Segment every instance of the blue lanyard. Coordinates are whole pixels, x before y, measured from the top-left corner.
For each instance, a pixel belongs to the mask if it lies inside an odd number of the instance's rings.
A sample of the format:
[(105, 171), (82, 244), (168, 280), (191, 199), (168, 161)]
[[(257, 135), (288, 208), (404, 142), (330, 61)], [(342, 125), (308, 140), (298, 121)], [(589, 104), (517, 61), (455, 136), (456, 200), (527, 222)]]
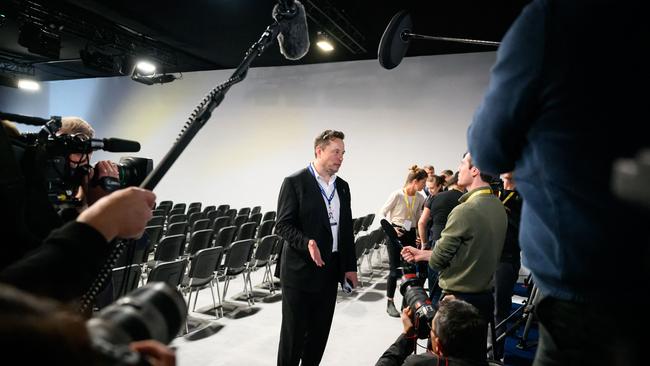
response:
[[(333, 186), (334, 184), (334, 188), (330, 196), (328, 197), (326, 193), (318, 181), (319, 180), (316, 180), (318, 186), (321, 193), (326, 200), (327, 200), (328, 206), (331, 210), (331, 203), (333, 199), (336, 192), (336, 181), (334, 181)], [(309, 163), (308, 168), (312, 175), (317, 179), (315, 172), (314, 171), (311, 165)]]

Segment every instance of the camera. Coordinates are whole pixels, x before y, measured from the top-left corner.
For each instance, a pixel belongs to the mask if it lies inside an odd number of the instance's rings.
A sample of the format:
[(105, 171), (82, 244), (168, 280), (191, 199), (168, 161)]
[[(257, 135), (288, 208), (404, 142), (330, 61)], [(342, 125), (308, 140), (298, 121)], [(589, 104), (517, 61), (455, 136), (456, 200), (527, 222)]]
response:
[(119, 179), (111, 177), (93, 178), (93, 180), (89, 183), (94, 186), (100, 186), (107, 192), (112, 192), (119, 189), (131, 186), (139, 186), (153, 169), (153, 161), (150, 159), (138, 157), (122, 157), (116, 165), (119, 173)]
[[(410, 308), (412, 316), (412, 321), (416, 334), (419, 339), (425, 339), (429, 337), (429, 332), (431, 321), (436, 313), (436, 309), (432, 304), (427, 294), (422, 286), (422, 280), (418, 277), (416, 264), (410, 264), (402, 259), (401, 262), (402, 276), (400, 290), (405, 302)], [(382, 219), (380, 223), (391, 244), (399, 248), (404, 248), (397, 235), (393, 226), (386, 220)]]
[[(90, 166), (88, 162), (88, 155), (96, 150), (103, 150), (113, 152), (139, 152), (140, 146), (138, 142), (114, 138), (102, 139), (90, 139), (83, 135), (77, 134), (57, 134), (62, 125), (61, 117), (54, 116), (46, 122), (38, 133), (32, 133), (22, 134), (20, 138), (13, 143), (14, 153), (19, 161), (26, 160), (23, 164), (30, 170), (35, 171), (36, 179), (45, 183), (49, 201), (53, 204), (59, 206), (77, 206), (82, 203), (75, 197), (78, 188), (90, 173)], [(123, 157), (118, 164), (119, 178), (105, 177), (91, 181), (91, 185), (99, 185), (108, 192), (127, 187), (139, 185), (153, 169), (153, 163), (151, 159), (135, 157)], [(70, 159), (71, 154), (78, 154), (80, 161), (76, 162)]]
[(134, 341), (150, 339), (156, 340), (164, 344), (170, 343), (179, 332), (186, 319), (186, 305), (183, 297), (178, 290), (163, 282), (153, 282), (136, 289), (100, 311), (95, 316), (86, 322), (92, 345), (101, 365), (139, 365), (146, 364), (139, 354), (130, 350), (128, 344)]
[(411, 320), (414, 326), (415, 332), (419, 339), (425, 339), (429, 337), (430, 324), (436, 312), (436, 308), (432, 304), (426, 292), (422, 286), (421, 281), (417, 276), (415, 269), (415, 265), (410, 265), (403, 263), (402, 271), (403, 271), (402, 281), (400, 287), (400, 292), (405, 299), (405, 303), (409, 306), (412, 316)]

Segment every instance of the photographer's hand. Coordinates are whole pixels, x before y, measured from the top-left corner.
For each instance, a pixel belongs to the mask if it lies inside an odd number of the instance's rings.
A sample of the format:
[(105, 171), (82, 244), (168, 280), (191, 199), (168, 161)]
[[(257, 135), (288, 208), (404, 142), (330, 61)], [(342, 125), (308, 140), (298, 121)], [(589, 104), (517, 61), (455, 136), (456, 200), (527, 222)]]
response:
[(143, 341), (138, 341), (130, 343), (129, 346), (132, 350), (143, 355), (152, 366), (176, 366), (176, 358), (173, 350), (160, 342), (153, 340), (145, 340)]
[(407, 337), (414, 336), (415, 334), (415, 330), (413, 324), (411, 320), (411, 311), (409, 306), (408, 306), (403, 309), (403, 310), (400, 317), (403, 325), (403, 335), (404, 333)]
[(318, 247), (316, 241), (312, 239), (310, 239), (308, 243), (308, 248), (310, 255), (312, 259), (318, 267), (322, 267), (325, 264), (321, 258), (320, 252)]
[(99, 231), (109, 242), (116, 237), (125, 238), (137, 238), (141, 237), (147, 222), (152, 216), (151, 210), (155, 202), (155, 194), (150, 191), (134, 187), (130, 187), (112, 193), (98, 201), (80, 214), (76, 221), (87, 224)]

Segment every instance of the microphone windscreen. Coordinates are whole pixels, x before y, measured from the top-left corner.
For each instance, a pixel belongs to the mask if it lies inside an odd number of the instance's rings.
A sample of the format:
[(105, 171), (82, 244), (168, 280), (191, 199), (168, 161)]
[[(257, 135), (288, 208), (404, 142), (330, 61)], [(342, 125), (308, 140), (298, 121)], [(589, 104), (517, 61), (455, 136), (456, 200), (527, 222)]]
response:
[(139, 142), (135, 141), (116, 138), (104, 138), (103, 141), (103, 150), (110, 152), (140, 152), (140, 146)]
[(412, 28), (412, 21), (410, 15), (406, 10), (402, 10), (393, 17), (386, 28), (381, 38), (378, 50), (378, 58), (381, 66), (387, 69), (392, 69), (399, 65), (407, 51), (410, 43), (410, 38), (404, 39), (401, 37), (402, 33), (406, 31), (411, 32)]
[(300, 2), (294, 1), (295, 11), (289, 15), (281, 11), (279, 4), (274, 7), (272, 15), (274, 19), (282, 24), (282, 29), (278, 36), (278, 40), (281, 52), (284, 57), (290, 60), (298, 60), (305, 56), (309, 50), (310, 45), (305, 8)]

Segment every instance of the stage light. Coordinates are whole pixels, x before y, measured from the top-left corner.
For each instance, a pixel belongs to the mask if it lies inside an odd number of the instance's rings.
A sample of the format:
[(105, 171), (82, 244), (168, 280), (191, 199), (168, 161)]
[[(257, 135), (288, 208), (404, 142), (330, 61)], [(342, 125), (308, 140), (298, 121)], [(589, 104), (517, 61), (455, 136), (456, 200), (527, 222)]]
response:
[(17, 83), (18, 88), (21, 89), (28, 91), (36, 91), (40, 90), (40, 84), (37, 82), (32, 80), (24, 79), (18, 79)]
[(143, 76), (147, 76), (154, 75), (156, 70), (156, 66), (152, 63), (148, 61), (142, 60), (137, 63), (136, 68), (137, 68), (139, 73)]
[(326, 34), (322, 32), (318, 32), (317, 42), (316, 43), (319, 48), (323, 51), (326, 52), (330, 52), (334, 50), (334, 48), (333, 44), (329, 38)]

